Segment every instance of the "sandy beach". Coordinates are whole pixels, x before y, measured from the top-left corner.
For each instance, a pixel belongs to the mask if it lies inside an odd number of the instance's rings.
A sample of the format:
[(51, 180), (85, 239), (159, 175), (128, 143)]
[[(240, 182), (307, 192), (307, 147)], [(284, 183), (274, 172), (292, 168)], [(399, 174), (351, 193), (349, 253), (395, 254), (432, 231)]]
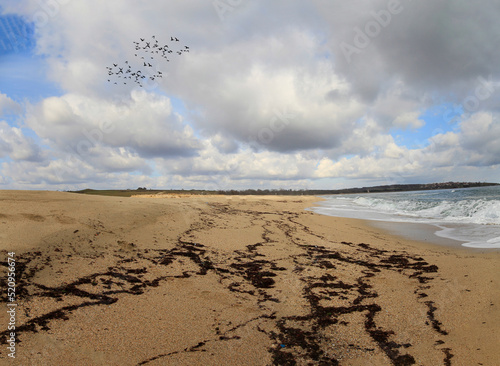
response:
[[(498, 365), (500, 337), (500, 253), (433, 245), (393, 236), (362, 221), (324, 216), (305, 210), (321, 198), (306, 196), (179, 196), (104, 197), (61, 192), (0, 191), (0, 250), (2, 294), (0, 361), (2, 365), (359, 365)], [(16, 324), (15, 359), (8, 355), (7, 259), (14, 252), (16, 281)]]

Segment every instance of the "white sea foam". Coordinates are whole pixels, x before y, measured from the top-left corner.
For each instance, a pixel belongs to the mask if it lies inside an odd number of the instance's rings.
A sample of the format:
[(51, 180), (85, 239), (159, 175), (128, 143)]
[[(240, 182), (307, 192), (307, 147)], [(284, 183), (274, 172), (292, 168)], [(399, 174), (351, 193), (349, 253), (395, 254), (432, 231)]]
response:
[(378, 198), (372, 198), (364, 196), (352, 199), (352, 203), (360, 208), (367, 208), (376, 212), (401, 216), (400, 219), (409, 218), (418, 218), (424, 220), (435, 220), (451, 222), (500, 225), (500, 201), (496, 200), (472, 199), (468, 199), (453, 201), (421, 201), (416, 199), (408, 200), (398, 200)]
[(500, 235), (499, 237), (493, 238), (486, 241), (486, 246), (482, 241), (476, 242), (469, 242), (462, 244), (463, 246), (475, 248), (499, 248), (500, 250)]
[(432, 191), (334, 196), (326, 196), (327, 200), (322, 202), (320, 207), (312, 208), (315, 212), (327, 215), (349, 217), (374, 220), (425, 223), (436, 225), (441, 229), (436, 232), (436, 235), (464, 242), (464, 246), (479, 248), (500, 248), (500, 186), (479, 188)]

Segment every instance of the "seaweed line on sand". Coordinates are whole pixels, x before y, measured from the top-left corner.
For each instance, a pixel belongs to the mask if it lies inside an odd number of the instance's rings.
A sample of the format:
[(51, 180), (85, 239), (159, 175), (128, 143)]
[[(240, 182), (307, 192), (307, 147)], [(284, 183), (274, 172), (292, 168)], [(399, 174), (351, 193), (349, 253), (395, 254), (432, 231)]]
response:
[[(217, 327), (212, 338), (194, 341), (192, 346), (155, 355), (138, 363), (142, 365), (183, 352), (202, 352), (214, 342), (228, 342), (241, 338), (234, 334), (236, 330), (251, 326), (265, 335), (275, 344), (268, 349), (273, 365), (292, 365), (307, 363), (325, 365), (341, 364), (342, 351), (330, 347), (333, 342), (331, 327), (347, 327), (346, 315), (358, 314), (363, 317), (364, 333), (373, 341), (371, 347), (347, 342), (347, 351), (372, 353), (381, 352), (395, 365), (415, 365), (415, 357), (411, 354), (412, 346), (409, 342), (399, 343), (395, 341), (396, 331), (378, 325), (377, 315), (383, 308), (376, 302), (379, 295), (373, 288), (372, 280), (384, 271), (392, 271), (414, 282), (417, 288), (429, 285), (438, 269), (421, 258), (402, 252), (394, 252), (375, 248), (365, 243), (355, 244), (347, 242), (331, 243), (299, 222), (300, 214), (287, 211), (280, 215), (272, 212), (233, 209), (230, 205), (212, 204), (210, 214), (203, 213), (199, 220), (179, 236), (176, 245), (170, 249), (136, 249), (130, 254), (110, 250), (106, 255), (115, 257), (115, 263), (107, 269), (78, 278), (71, 282), (52, 287), (36, 283), (33, 279), (37, 272), (72, 255), (59, 251), (49, 254), (38, 252), (24, 253), (17, 259), (17, 294), (19, 302), (48, 298), (63, 302), (67, 299), (81, 299), (75, 304), (67, 304), (36, 317), (28, 317), (25, 322), (17, 327), (19, 343), (27, 334), (50, 330), (53, 320), (70, 320), (72, 313), (83, 307), (112, 305), (125, 295), (140, 296), (169, 279), (180, 280), (193, 276), (203, 276), (210, 272), (216, 274), (224, 288), (236, 294), (254, 297), (262, 313), (254, 318), (235, 325), (223, 332)], [(217, 251), (189, 238), (213, 225), (210, 215), (222, 219), (235, 214), (251, 217), (250, 222), (263, 221), (261, 241), (224, 255), (224, 261), (218, 260)], [(306, 309), (299, 314), (283, 316), (275, 311), (272, 304), (285, 301), (274, 290), (286, 276), (294, 277), (301, 286), (301, 293)], [(288, 266), (259, 252), (265, 246), (279, 245), (270, 235), (278, 229), (290, 245), (299, 250), (288, 256)], [(437, 308), (431, 299), (422, 304), (428, 308), (426, 314), (429, 326), (433, 331), (442, 336), (447, 334), (436, 315)], [(174, 262), (185, 268), (181, 273), (151, 277), (151, 268), (160, 266), (169, 268)], [(358, 277), (347, 281), (339, 276), (336, 269), (348, 265), (357, 270)], [(442, 346), (444, 364), (451, 365), (452, 349)], [(8, 331), (4, 329), (0, 334), (0, 344), (6, 344)], [(416, 291), (416, 303), (423, 296), (421, 291)], [(84, 289), (87, 285), (92, 285), (92, 291)], [(331, 248), (320, 244), (333, 244)]]

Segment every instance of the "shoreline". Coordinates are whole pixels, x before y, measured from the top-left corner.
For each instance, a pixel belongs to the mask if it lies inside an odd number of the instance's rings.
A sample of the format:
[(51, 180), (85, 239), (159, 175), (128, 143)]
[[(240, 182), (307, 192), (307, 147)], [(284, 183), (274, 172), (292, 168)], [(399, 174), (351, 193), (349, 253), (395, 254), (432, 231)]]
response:
[[(425, 223), (401, 222), (397, 221), (373, 220), (362, 218), (353, 218), (342, 216), (329, 215), (320, 213), (313, 210), (316, 207), (322, 207), (317, 205), (312, 206), (307, 208), (306, 209), (319, 215), (341, 218), (348, 218), (354, 220), (359, 220), (363, 222), (368, 226), (382, 230), (391, 236), (397, 237), (408, 240), (418, 242), (440, 246), (447, 246), (457, 248), (467, 248), (460, 245), (466, 241), (457, 240), (445, 237), (441, 237), (436, 234), (438, 226), (437, 224)], [(321, 196), (319, 202), (327, 200)]]
[[(311, 196), (201, 196), (166, 198), (88, 196), (58, 192), (0, 192), (1, 262), (10, 250), (16, 253), (19, 272), (17, 326), (18, 336), (16, 364), (133, 365), (181, 365), (204, 364), (277, 365), (327, 362), (342, 365), (441, 364), (493, 364), (499, 355), (497, 348), (500, 322), (498, 318), (500, 256), (496, 253), (486, 253), (413, 241), (392, 235), (361, 220), (331, 217), (304, 210), (322, 198)], [(6, 313), (0, 316), (0, 358), (6, 358)], [(5, 264), (0, 275), (5, 279)]]
[[(470, 222), (458, 222), (439, 220), (430, 220), (418, 219), (412, 220), (403, 215), (404, 219), (400, 219), (398, 214), (392, 213), (385, 213), (381, 211), (371, 211), (368, 206), (365, 211), (358, 209), (349, 208), (345, 209), (344, 205), (340, 205), (338, 209), (335, 204), (322, 206), (321, 201), (317, 201), (320, 202), (307, 209), (319, 214), (334, 217), (343, 217), (364, 220), (372, 226), (384, 230), (390, 234), (412, 240), (432, 243), (438, 245), (467, 248), (472, 250), (485, 251), (500, 251), (500, 245), (497, 243), (500, 241), (498, 225), (481, 224)], [(328, 201), (328, 198), (320, 197), (324, 200)]]

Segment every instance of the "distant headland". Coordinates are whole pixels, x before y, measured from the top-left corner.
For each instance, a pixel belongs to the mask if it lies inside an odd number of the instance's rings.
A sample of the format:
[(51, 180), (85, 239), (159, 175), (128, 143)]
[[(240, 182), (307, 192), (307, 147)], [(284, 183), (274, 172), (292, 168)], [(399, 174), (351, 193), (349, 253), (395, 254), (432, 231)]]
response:
[(269, 189), (223, 190), (198, 190), (194, 189), (188, 190), (179, 190), (149, 189), (145, 187), (140, 187), (136, 189), (114, 190), (102, 190), (86, 189), (78, 191), (68, 191), (74, 193), (128, 197), (143, 194), (181, 194), (204, 195), (208, 194), (229, 195), (322, 195), (364, 193), (399, 192), (408, 191), (467, 188), (493, 186), (500, 185), (500, 183), (474, 182), (445, 182), (443, 183), (413, 184), (401, 184), (385, 185), (366, 187), (361, 187), (332, 190), (310, 189), (295, 190), (289, 189)]

